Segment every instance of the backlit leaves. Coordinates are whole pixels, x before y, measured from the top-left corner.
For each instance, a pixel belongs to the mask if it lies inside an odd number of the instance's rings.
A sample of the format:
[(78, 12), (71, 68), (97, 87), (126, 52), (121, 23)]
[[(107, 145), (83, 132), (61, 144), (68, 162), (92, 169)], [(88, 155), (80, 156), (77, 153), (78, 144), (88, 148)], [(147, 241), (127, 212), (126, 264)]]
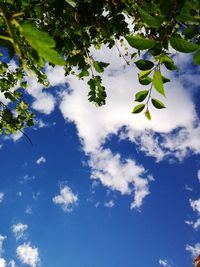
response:
[(22, 27), (24, 36), (27, 41), (32, 48), (34, 48), (40, 57), (56, 65), (64, 65), (66, 61), (64, 61), (56, 50), (54, 50), (55, 44), (55, 42), (52, 37), (50, 37), (48, 33), (39, 30), (32, 24), (28, 23), (24, 23), (21, 27)]
[(145, 104), (140, 104), (136, 106), (135, 106), (132, 112), (133, 113), (137, 114), (138, 113), (142, 112), (145, 107)]
[(184, 53), (189, 53), (193, 52), (199, 48), (200, 46), (189, 41), (187, 41), (181, 38), (177, 37), (173, 37), (170, 39), (170, 43), (173, 48), (178, 51)]
[(165, 96), (165, 92), (163, 84), (162, 76), (161, 75), (160, 70), (156, 70), (154, 73), (153, 78), (153, 85), (156, 90), (162, 95)]
[(152, 48), (156, 43), (156, 41), (148, 38), (144, 38), (139, 35), (128, 35), (127, 37), (126, 35), (126, 40), (127, 40), (130, 46), (139, 50), (144, 50)]

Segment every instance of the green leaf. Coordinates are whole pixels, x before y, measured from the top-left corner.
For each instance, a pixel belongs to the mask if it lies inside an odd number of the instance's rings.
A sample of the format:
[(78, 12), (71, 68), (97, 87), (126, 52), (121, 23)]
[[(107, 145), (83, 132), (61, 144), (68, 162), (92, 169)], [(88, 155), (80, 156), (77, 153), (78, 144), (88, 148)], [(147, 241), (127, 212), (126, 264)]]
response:
[(199, 65), (200, 65), (200, 50), (199, 50), (194, 54), (193, 59), (194, 64)]
[(147, 85), (151, 83), (152, 81), (152, 79), (151, 78), (147, 76), (148, 77), (143, 78), (139, 78), (139, 83), (143, 85)]
[(127, 38), (126, 39), (131, 47), (135, 48), (139, 50), (144, 50), (152, 48), (156, 43), (156, 41), (148, 38), (144, 38), (139, 35), (129, 35), (125, 37)]
[(165, 96), (165, 93), (163, 83), (162, 77), (160, 71), (161, 70), (157, 70), (154, 72), (153, 79), (153, 85), (156, 90), (161, 94), (164, 96)]
[(152, 117), (150, 112), (149, 111), (148, 109), (145, 113), (146, 118), (149, 120), (151, 120)]
[(151, 99), (153, 100), (151, 100), (154, 107), (158, 109), (161, 109), (166, 108), (164, 104), (162, 104), (164, 103), (159, 100), (154, 98)]
[(140, 78), (144, 78), (148, 76), (151, 72), (151, 70), (147, 70), (145, 71), (141, 71), (138, 76)]
[(193, 52), (199, 48), (200, 46), (191, 42), (185, 40), (181, 38), (176, 37), (172, 37), (170, 40), (170, 43), (173, 48), (177, 51), (184, 53), (189, 53)]
[(75, 8), (76, 6), (76, 2), (73, 0), (65, 0), (68, 4)]
[(148, 90), (142, 90), (144, 91), (139, 91), (139, 92), (135, 94), (135, 101), (142, 102), (147, 96), (149, 92)]
[(140, 113), (145, 107), (145, 104), (140, 104), (136, 106), (135, 106), (132, 112), (133, 113), (138, 114), (136, 113)]
[(139, 60), (135, 62), (134, 62), (138, 68), (138, 69), (143, 70), (149, 70), (153, 68), (154, 64), (154, 63), (148, 60), (145, 60), (141, 59)]
[(173, 61), (169, 62), (170, 61), (165, 61), (163, 62), (165, 66), (168, 70), (173, 70), (171, 71), (176, 70), (179, 69), (175, 66)]
[(33, 24), (27, 23), (23, 23), (22, 26), (24, 36), (27, 41), (31, 47), (33, 47), (37, 52), (39, 56), (52, 63), (56, 65), (64, 65), (65, 63), (64, 59), (62, 59), (58, 52), (52, 48), (56, 47), (55, 46), (55, 42), (53, 38), (49, 36), (49, 34), (40, 30), (37, 29)]
[(143, 10), (144, 9), (139, 8), (139, 11), (141, 15), (144, 22), (150, 27), (155, 28), (159, 28), (161, 25), (163, 21), (163, 18), (159, 16), (154, 17), (150, 15), (150, 14)]
[(96, 71), (100, 73), (104, 72), (104, 68), (108, 66), (110, 64), (107, 63), (95, 61), (93, 61), (93, 65)]

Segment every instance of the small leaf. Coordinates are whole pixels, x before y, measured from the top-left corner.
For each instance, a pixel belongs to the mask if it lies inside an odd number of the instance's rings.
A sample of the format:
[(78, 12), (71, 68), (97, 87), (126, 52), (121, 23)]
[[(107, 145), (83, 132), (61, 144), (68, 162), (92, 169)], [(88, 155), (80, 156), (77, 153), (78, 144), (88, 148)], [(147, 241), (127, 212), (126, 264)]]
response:
[(151, 78), (147, 76), (148, 77), (143, 78), (139, 78), (139, 83), (143, 85), (147, 85), (151, 83), (152, 81), (152, 79)]
[(149, 111), (148, 109), (145, 113), (146, 118), (150, 120), (151, 120), (152, 117), (150, 112)]
[(148, 60), (145, 60), (141, 59), (133, 63), (137, 64), (136, 65), (138, 69), (143, 70), (149, 70), (153, 68), (154, 64), (154, 63)]
[(150, 15), (150, 14), (143, 10), (144, 9), (139, 8), (139, 11), (141, 15), (144, 22), (150, 27), (155, 28), (159, 28), (161, 25), (163, 21), (163, 18), (159, 16), (154, 17)]
[(199, 65), (200, 65), (200, 50), (199, 50), (194, 54), (193, 59), (194, 64)]
[(159, 100), (154, 98), (151, 99), (153, 100), (151, 100), (154, 107), (158, 109), (161, 109), (166, 108), (164, 104), (162, 104), (164, 103)]
[(151, 70), (147, 70), (145, 71), (141, 71), (138, 76), (140, 78), (144, 78), (148, 76), (151, 72)]
[(176, 70), (179, 69), (175, 66), (173, 60), (172, 62), (166, 61), (163, 62), (165, 66), (168, 70)]
[(144, 50), (152, 48), (156, 43), (156, 41), (148, 38), (144, 38), (139, 35), (128, 35), (127, 37), (126, 35), (126, 40), (127, 40), (130, 46), (139, 50)]
[(153, 79), (153, 83), (154, 87), (158, 92), (164, 96), (165, 96), (165, 93), (163, 84), (162, 77), (160, 71), (161, 70), (157, 70), (154, 72)]
[(185, 40), (181, 38), (176, 37), (172, 37), (170, 40), (170, 43), (173, 48), (177, 51), (184, 53), (189, 53), (193, 52), (199, 48), (200, 46), (191, 42)]
[(142, 102), (147, 96), (149, 92), (148, 90), (142, 90), (144, 91), (139, 91), (139, 92), (135, 94), (135, 101)]
[(107, 63), (95, 61), (93, 61), (93, 65), (96, 71), (100, 73), (104, 72), (104, 68), (105, 68), (110, 64)]
[(139, 113), (144, 109), (145, 105), (146, 104), (140, 104), (136, 106), (135, 106), (132, 112), (133, 113), (137, 114), (138, 113)]

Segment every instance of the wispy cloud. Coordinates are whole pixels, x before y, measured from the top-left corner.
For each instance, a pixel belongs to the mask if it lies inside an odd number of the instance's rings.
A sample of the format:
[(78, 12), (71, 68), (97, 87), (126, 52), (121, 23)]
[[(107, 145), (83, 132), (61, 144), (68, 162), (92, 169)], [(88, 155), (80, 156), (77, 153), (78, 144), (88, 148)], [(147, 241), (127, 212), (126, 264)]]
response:
[(46, 158), (43, 156), (42, 156), (40, 157), (36, 160), (37, 165), (38, 164), (39, 165), (43, 163), (46, 163)]
[(31, 243), (25, 243), (17, 247), (16, 251), (18, 259), (24, 264), (26, 264), (32, 267), (37, 267), (40, 261), (38, 248), (33, 247), (29, 244)]
[(66, 212), (71, 212), (73, 208), (74, 205), (77, 204), (78, 200), (78, 195), (73, 193), (70, 187), (66, 186), (60, 188), (60, 194), (52, 198), (53, 203), (60, 205), (61, 205), (62, 209)]
[(200, 183), (200, 170), (198, 170), (197, 173), (197, 177)]
[(3, 243), (7, 237), (2, 235), (0, 235), (0, 257), (2, 255), (4, 251), (3, 248)]
[(174, 267), (174, 264), (173, 266), (170, 262), (169, 264), (169, 261), (165, 259), (161, 259), (160, 258), (159, 263), (161, 266), (170, 267)]
[(187, 244), (186, 246), (186, 250), (190, 252), (194, 258), (195, 257), (199, 254), (200, 254), (200, 243), (196, 243), (194, 246), (190, 245)]
[(18, 223), (13, 225), (12, 224), (12, 228), (11, 226), (14, 235), (17, 241), (20, 239), (25, 239), (26, 237), (25, 231), (28, 229), (28, 225), (26, 224)]
[(114, 207), (115, 204), (113, 200), (111, 200), (104, 203), (104, 205), (105, 207), (110, 208)]
[(3, 202), (5, 194), (4, 192), (0, 192), (0, 203)]

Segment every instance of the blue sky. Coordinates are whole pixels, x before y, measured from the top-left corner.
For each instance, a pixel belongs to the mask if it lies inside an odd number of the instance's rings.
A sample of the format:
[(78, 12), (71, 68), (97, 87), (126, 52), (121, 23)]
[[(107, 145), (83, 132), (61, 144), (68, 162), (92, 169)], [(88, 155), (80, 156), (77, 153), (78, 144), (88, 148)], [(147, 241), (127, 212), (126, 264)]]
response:
[[(199, 236), (200, 224), (200, 160), (199, 155), (200, 151), (199, 90), (199, 69), (191, 65), (191, 58), (182, 54), (177, 55), (175, 61), (182, 69), (173, 75), (163, 70), (165, 74), (173, 80), (166, 86), (167, 98), (162, 100), (166, 103), (167, 109), (162, 111), (152, 111), (154, 117), (150, 123), (142, 115), (132, 115), (133, 102), (135, 92), (140, 89), (137, 79), (137, 71), (133, 66), (127, 67), (117, 55), (115, 50), (109, 51), (104, 48), (102, 52), (91, 51), (96, 59), (105, 60), (109, 58), (111, 65), (102, 78), (109, 93), (106, 107), (98, 108), (87, 101), (87, 83), (72, 77), (64, 77), (63, 68), (46, 66), (46, 73), (52, 85), (51, 89), (44, 89), (31, 77), (27, 77), (29, 98), (30, 103), (37, 116), (34, 129), (26, 131), (33, 143), (33, 147), (28, 143), (27, 139), (19, 134), (9, 137), (2, 136), (0, 144), (0, 160), (1, 164), (0, 183), (0, 267), (10, 266), (87, 267), (144, 267), (149, 266), (190, 267), (193, 258), (200, 250)], [(13, 60), (9, 66), (14, 67)]]

